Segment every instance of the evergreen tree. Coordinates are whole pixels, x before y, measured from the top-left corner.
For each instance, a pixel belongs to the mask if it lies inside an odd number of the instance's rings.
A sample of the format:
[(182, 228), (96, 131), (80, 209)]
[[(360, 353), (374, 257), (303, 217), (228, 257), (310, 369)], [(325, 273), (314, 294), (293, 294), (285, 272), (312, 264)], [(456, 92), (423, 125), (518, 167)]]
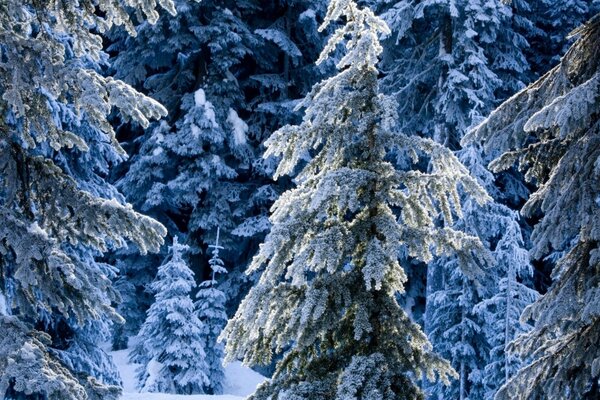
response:
[[(399, 124), (405, 130), (412, 130), (457, 150), (461, 139), (469, 127), (480, 120), (499, 101), (523, 87), (528, 78), (528, 64), (524, 53), (528, 45), (521, 32), (533, 28), (526, 15), (517, 13), (528, 9), (527, 1), (520, 1), (507, 4), (500, 1), (460, 0), (449, 2), (387, 1), (377, 2), (394, 33), (387, 38), (383, 65), (389, 72), (383, 80), (384, 87), (399, 100)], [(429, 383), (425, 387), (431, 398), (444, 399), (483, 398), (486, 387), (483, 381), (486, 366), (492, 359), (486, 331), (482, 327), (486, 321), (477, 307), (481, 301), (495, 295), (497, 281), (503, 277), (504, 267), (494, 251), (507, 224), (517, 224), (515, 215), (498, 201), (518, 202), (528, 194), (515, 174), (506, 174), (498, 180), (483, 168), (485, 163), (475, 146), (460, 150), (459, 156), (471, 172), (497, 201), (483, 206), (461, 196), (465, 203), (462, 217), (456, 218), (455, 227), (479, 238), (487, 250), (486, 268), (470, 264), (455, 255), (439, 258), (428, 266), (425, 291), (416, 294), (417, 298), (426, 297), (423, 324), (435, 350), (450, 361), (460, 377), (449, 386), (439, 383)]]
[(485, 390), (483, 398), (493, 400), (498, 389), (512, 377), (522, 365), (521, 359), (508, 351), (510, 342), (519, 335), (530, 330), (531, 326), (525, 322), (520, 320), (523, 311), (538, 298), (539, 294), (524, 283), (531, 281), (532, 269), (527, 251), (524, 249), (521, 229), (513, 215), (513, 211), (507, 210), (503, 221), (493, 221), (502, 233), (494, 252), (494, 257), (497, 262), (495, 268), (500, 279), (492, 287), (495, 294), (476, 305), (475, 310), (481, 317), (486, 338), (490, 348), (485, 369), (482, 373), (481, 381)]
[(597, 398), (600, 354), (597, 344), (600, 340), (600, 311), (598, 297), (600, 281), (598, 255), (598, 197), (599, 179), (597, 161), (600, 155), (599, 136), (599, 86), (600, 78), (598, 44), (600, 40), (600, 15), (574, 33), (579, 37), (558, 65), (532, 85), (505, 102), (465, 138), (465, 142), (482, 141), (487, 152), (499, 156), (490, 166), (495, 170), (505, 169), (516, 163), (527, 172), (526, 177), (538, 185), (538, 189), (524, 206), (522, 212), (527, 215), (542, 215), (541, 221), (533, 229), (531, 257), (539, 260), (554, 252), (564, 252), (552, 272), (554, 282), (546, 294), (525, 310), (522, 319), (534, 321), (534, 329), (516, 339), (511, 348), (528, 361), (499, 391), (496, 399), (566, 398)]
[(578, 27), (600, 11), (600, 2), (596, 0), (540, 0), (532, 2), (530, 17), (538, 30), (532, 39), (531, 64), (538, 77), (548, 71), (557, 64), (573, 42), (569, 37), (570, 32)]
[(4, 305), (0, 323), (4, 341), (0, 351), (0, 398), (113, 399), (118, 397), (120, 380), (109, 357), (97, 348), (109, 323), (123, 321), (111, 305), (119, 299), (109, 280), (116, 274), (113, 267), (97, 260), (107, 250), (132, 242), (143, 252), (158, 250), (166, 232), (161, 224), (135, 212), (106, 180), (109, 170), (125, 156), (106, 117), (117, 107), (123, 117), (147, 127), (149, 120), (167, 114), (162, 106), (137, 92), (123, 82), (97, 73), (107, 59), (99, 34), (114, 25), (124, 25), (130, 34), (136, 34), (124, 8), (129, 6), (151, 22), (156, 22), (158, 4), (171, 12), (173, 4), (169, 0), (103, 1), (48, 1), (11, 0), (0, 3), (0, 166), (0, 284)]
[[(296, 179), (297, 187), (283, 194), (273, 207), (272, 229), (250, 267), (250, 271), (263, 270), (258, 283), (253, 287), (223, 332), (228, 360), (239, 358), (250, 364), (270, 364), (274, 352), (284, 352), (272, 379), (259, 388), (252, 399), (282, 398), (343, 399), (353, 398), (402, 399), (422, 398), (422, 393), (414, 381), (424, 374), (433, 381), (436, 371), (443, 381), (455, 374), (448, 364), (432, 353), (427, 339), (416, 324), (411, 322), (396, 300), (396, 293), (402, 291), (406, 277), (398, 261), (399, 250), (405, 247), (411, 256), (428, 262), (435, 253), (460, 250), (465, 258), (477, 253), (479, 246), (477, 239), (449, 228), (438, 228), (433, 219), (441, 212), (450, 224), (452, 205), (460, 213), (457, 184), (481, 203), (489, 198), (449, 150), (429, 140), (397, 133), (394, 126), (397, 106), (390, 97), (379, 94), (376, 65), (381, 49), (377, 35), (389, 32), (386, 24), (367, 9), (359, 9), (354, 2), (333, 0), (321, 29), (343, 16), (346, 20), (330, 39), (318, 62), (322, 62), (346, 38), (347, 51), (338, 64), (339, 74), (317, 85), (301, 104), (306, 110), (302, 125), (282, 127), (267, 142), (266, 158), (272, 155), (283, 157), (275, 177), (292, 173), (300, 163), (301, 170)], [(385, 157), (393, 153), (405, 155), (407, 168), (397, 171)], [(420, 154), (431, 159), (431, 172), (425, 173), (416, 169)], [(392, 207), (399, 209), (400, 219), (395, 218)]]
[[(523, 88), (528, 64), (523, 52), (528, 43), (517, 29), (512, 7), (499, 0), (411, 1), (377, 1), (392, 30), (386, 41), (383, 65), (387, 73), (383, 83), (386, 90), (399, 100), (399, 127), (404, 131), (417, 132), (457, 150), (460, 139), (469, 126), (491, 110), (497, 101)], [(525, 23), (519, 19), (519, 25)]]
[(197, 296), (196, 308), (198, 313), (198, 316), (203, 325), (202, 337), (203, 336), (207, 363), (209, 368), (207, 373), (209, 382), (206, 392), (213, 394), (221, 394), (223, 390), (223, 386), (225, 377), (223, 368), (224, 346), (218, 342), (218, 338), (227, 322), (226, 306), (226, 297), (224, 293), (216, 287), (217, 282), (216, 278), (218, 274), (222, 274), (227, 273), (222, 260), (219, 255), (219, 250), (224, 249), (219, 244), (220, 230), (218, 227), (214, 246), (213, 244), (208, 247), (212, 249), (212, 256), (209, 262), (212, 272), (211, 279), (201, 283)]
[(156, 279), (149, 287), (155, 294), (156, 300), (147, 312), (147, 317), (138, 334), (139, 341), (131, 353), (131, 361), (143, 364), (138, 370), (138, 387), (143, 392), (157, 392), (181, 394), (204, 393), (204, 388), (210, 384), (207, 372), (210, 368), (207, 364), (202, 333), (204, 327), (195, 312), (190, 293), (195, 286), (193, 274), (183, 259), (183, 253), (189, 247), (179, 244), (176, 236), (170, 249), (171, 259), (159, 267)]
[[(262, 141), (274, 130), (296, 118), (293, 99), (305, 95), (321, 70), (312, 67), (321, 38), (316, 38), (316, 19), (322, 12), (324, 0), (267, 2), (255, 0), (241, 1), (204, 0), (200, 2), (176, 0), (177, 16), (163, 15), (157, 24), (142, 23), (136, 29), (138, 33), (136, 39), (117, 31), (112, 36), (111, 51), (115, 52), (114, 68), (118, 76), (163, 102), (170, 112), (166, 121), (148, 128), (142, 135), (125, 126), (121, 131), (132, 156), (126, 174), (119, 174), (117, 185), (132, 203), (167, 226), (170, 234), (185, 237), (191, 253), (190, 267), (201, 276), (210, 276), (206, 258), (200, 256), (214, 240), (215, 227), (220, 226), (228, 252), (221, 254), (227, 264), (236, 266), (219, 285), (231, 299), (228, 309), (235, 309), (251, 280), (242, 273), (269, 228), (268, 210), (280, 191), (270, 180), (275, 161), (260, 158)], [(135, 330), (143, 320), (138, 311), (148, 307), (147, 300), (139, 289), (154, 261), (151, 257), (141, 258), (127, 251), (118, 256), (122, 278), (137, 287), (138, 305), (132, 300), (124, 312), (130, 316), (125, 327), (115, 332), (116, 347), (125, 344), (124, 336)]]
[[(505, 347), (517, 334), (527, 329), (527, 325), (518, 321), (522, 310), (535, 299), (535, 291), (530, 289), (532, 268), (527, 255), (517, 214), (504, 205), (495, 202), (479, 205), (470, 200), (466, 200), (462, 217), (455, 222), (456, 226), (481, 240), (487, 252), (486, 267), (476, 272), (458, 257), (447, 257), (437, 260), (430, 265), (426, 310), (425, 329), (436, 351), (449, 360), (459, 373), (459, 380), (447, 387), (438, 384), (430, 385), (431, 398), (492, 398), (504, 378), (501, 372), (510, 359), (511, 369), (506, 372), (512, 374), (519, 360), (505, 353)], [(485, 169), (480, 150), (474, 146), (469, 146), (459, 152), (459, 158), (491, 195), (500, 198), (493, 174)], [(517, 273), (524, 282), (517, 282)]]

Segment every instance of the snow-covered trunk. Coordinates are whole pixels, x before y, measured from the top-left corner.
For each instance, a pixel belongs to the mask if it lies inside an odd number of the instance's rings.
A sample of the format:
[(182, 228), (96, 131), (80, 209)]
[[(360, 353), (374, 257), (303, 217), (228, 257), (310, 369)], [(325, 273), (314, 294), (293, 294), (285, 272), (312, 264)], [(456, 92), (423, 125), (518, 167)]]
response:
[[(461, 356), (460, 369), (460, 400), (464, 400), (467, 396), (466, 389), (466, 382), (467, 376), (464, 354)], [(467, 340), (466, 323), (466, 311), (464, 303), (461, 306), (461, 345), (464, 349)], [(468, 289), (467, 281), (463, 277), (462, 288), (462, 296), (464, 301), (465, 296)]]
[(505, 320), (504, 345), (504, 360), (505, 378), (504, 383), (508, 382), (509, 378), (509, 361), (507, 356), (508, 346), (510, 342), (510, 313), (512, 293), (512, 283), (514, 278), (514, 267), (512, 264), (509, 266), (507, 279), (506, 298)]
[[(443, 288), (443, 275), (442, 270), (437, 263), (432, 263), (427, 266), (426, 299), (431, 299), (434, 293)], [(433, 310), (431, 306), (428, 301), (425, 308), (424, 325), (424, 329), (425, 333), (429, 336), (433, 328)]]
[(8, 315), (8, 310), (6, 298), (1, 289), (0, 290), (0, 316), (3, 316)]

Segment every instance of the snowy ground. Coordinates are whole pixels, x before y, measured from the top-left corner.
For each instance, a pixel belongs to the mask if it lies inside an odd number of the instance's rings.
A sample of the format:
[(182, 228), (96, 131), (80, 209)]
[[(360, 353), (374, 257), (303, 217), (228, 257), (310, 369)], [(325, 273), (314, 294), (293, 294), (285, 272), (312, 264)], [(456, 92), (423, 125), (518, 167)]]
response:
[(121, 350), (123, 351), (110, 352), (116, 365), (120, 372), (123, 383), (123, 395), (121, 400), (242, 400), (255, 391), (258, 384), (262, 383), (265, 379), (262, 375), (244, 366), (239, 362), (234, 362), (226, 366), (225, 370), (226, 380), (224, 390), (224, 395), (215, 396), (207, 395), (176, 395), (156, 393), (137, 393), (135, 387), (135, 370), (138, 364), (128, 364), (128, 350)]

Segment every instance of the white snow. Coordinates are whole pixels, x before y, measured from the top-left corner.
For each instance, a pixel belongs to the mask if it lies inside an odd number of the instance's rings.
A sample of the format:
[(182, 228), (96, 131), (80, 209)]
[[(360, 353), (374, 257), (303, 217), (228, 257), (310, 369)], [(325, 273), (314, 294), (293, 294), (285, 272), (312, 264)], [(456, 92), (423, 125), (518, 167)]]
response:
[(137, 393), (136, 385), (135, 371), (139, 364), (129, 364), (129, 350), (122, 350), (109, 352), (120, 373), (123, 383), (123, 395), (120, 400), (243, 400), (255, 391), (256, 387), (267, 378), (247, 367), (243, 366), (241, 362), (233, 362), (225, 366), (225, 374), (226, 380), (224, 386), (224, 395), (177, 395), (157, 393)]
[(177, 395), (157, 393), (124, 393), (120, 400), (241, 400), (245, 398), (243, 397), (228, 395)]
[(8, 309), (6, 299), (0, 290), (0, 316), (7, 315), (8, 315)]
[(19, 355), (22, 360), (27, 360), (27, 361), (36, 359), (35, 349), (33, 345), (29, 342), (25, 342), (22, 346), (19, 352)]
[(206, 103), (206, 98), (204, 90), (201, 88), (199, 88), (195, 93), (194, 95), (195, 103), (197, 107), (204, 107), (204, 106)]
[(140, 365), (136, 364), (130, 364), (128, 360), (129, 356), (129, 351), (127, 348), (126, 350), (114, 351), (110, 352), (114, 362), (118, 369), (123, 383), (123, 390), (125, 393), (132, 392), (132, 393), (136, 392), (136, 381), (135, 374), (136, 368)]
[(190, 125), (192, 136), (196, 139), (198, 139), (200, 137), (201, 133), (201, 131), (199, 127), (195, 124), (191, 124), (191, 127)]
[(217, 127), (218, 125), (216, 121), (216, 117), (213, 106), (211, 102), (207, 101), (205, 93), (203, 89), (199, 88), (194, 94), (195, 105), (200, 108), (203, 108), (205, 113), (206, 118), (209, 120), (213, 127)]
[(247, 139), (246, 134), (248, 130), (248, 126), (238, 115), (236, 111), (230, 108), (228, 112), (227, 122), (231, 124), (232, 128), (233, 137), (235, 145), (238, 146), (246, 144)]
[(28, 228), (28, 232), (33, 234), (37, 234), (41, 236), (46, 239), (48, 238), (48, 234), (44, 229), (39, 226), (37, 222), (32, 222)]
[(224, 393), (237, 396), (241, 398), (245, 398), (254, 392), (258, 385), (265, 381), (267, 379), (260, 374), (245, 366), (241, 362), (238, 361), (227, 364), (225, 367), (225, 376)]
[(315, 20), (316, 18), (316, 14), (314, 10), (312, 9), (307, 9), (306, 11), (302, 12), (299, 16), (299, 21), (302, 21), (306, 19)]

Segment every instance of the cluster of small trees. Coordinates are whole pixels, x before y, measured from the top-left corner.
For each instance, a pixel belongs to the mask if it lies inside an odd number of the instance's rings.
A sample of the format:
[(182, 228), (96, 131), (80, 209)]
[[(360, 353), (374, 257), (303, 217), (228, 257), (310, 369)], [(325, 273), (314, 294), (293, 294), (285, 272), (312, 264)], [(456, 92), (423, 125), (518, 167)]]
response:
[[(478, 399), (595, 398), (600, 391), (600, 271), (599, 267), (600, 167), (600, 16), (583, 23), (600, 9), (599, 1), (518, 0), (390, 1), (312, 0), (308, 1), (126, 0), (35, 1), (10, 0), (0, 3), (0, 327), (0, 395), (8, 398), (117, 399), (121, 381), (110, 359), (97, 345), (112, 335), (114, 348), (124, 348), (136, 333), (131, 360), (142, 364), (138, 376), (140, 390), (180, 393), (221, 393), (223, 385), (222, 357), (275, 367), (272, 378), (259, 388), (252, 399)], [(217, 280), (226, 265), (234, 266), (225, 279)], [(171, 247), (162, 246), (165, 235), (174, 240)], [(197, 287), (194, 274), (206, 279)], [(543, 274), (552, 271), (547, 287)]]
[(149, 287), (155, 295), (155, 301), (147, 311), (147, 317), (137, 336), (137, 344), (132, 350), (130, 360), (141, 365), (138, 372), (138, 387), (143, 392), (155, 392), (189, 394), (204, 393), (221, 394), (224, 382), (223, 361), (223, 346), (216, 340), (227, 321), (225, 310), (226, 299), (224, 293), (215, 287), (217, 274), (227, 273), (219, 254), (219, 250), (224, 248), (219, 244), (219, 229), (217, 234), (210, 262), (212, 273), (211, 279), (201, 283), (196, 296), (198, 301), (194, 303), (189, 295), (196, 286), (193, 273), (184, 260), (184, 253), (190, 247), (178, 243), (177, 237), (170, 248), (170, 259), (159, 267), (155, 281)]

